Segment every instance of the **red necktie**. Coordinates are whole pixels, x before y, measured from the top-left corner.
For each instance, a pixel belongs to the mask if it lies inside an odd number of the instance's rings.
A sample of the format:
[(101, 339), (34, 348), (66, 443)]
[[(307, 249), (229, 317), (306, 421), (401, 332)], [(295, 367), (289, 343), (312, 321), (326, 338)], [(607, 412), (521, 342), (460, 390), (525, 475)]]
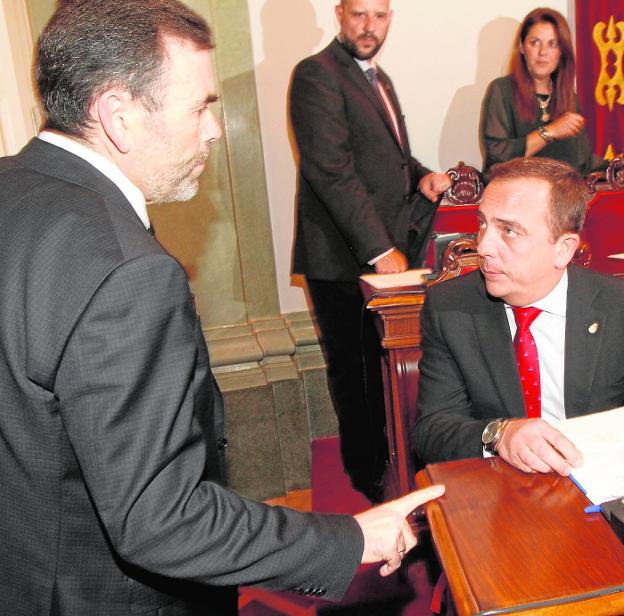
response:
[(539, 360), (538, 353), (534, 338), (530, 331), (529, 327), (543, 310), (533, 307), (520, 308), (512, 307), (517, 327), (513, 343), (524, 398), (526, 414), (529, 418), (541, 416), (541, 394)]

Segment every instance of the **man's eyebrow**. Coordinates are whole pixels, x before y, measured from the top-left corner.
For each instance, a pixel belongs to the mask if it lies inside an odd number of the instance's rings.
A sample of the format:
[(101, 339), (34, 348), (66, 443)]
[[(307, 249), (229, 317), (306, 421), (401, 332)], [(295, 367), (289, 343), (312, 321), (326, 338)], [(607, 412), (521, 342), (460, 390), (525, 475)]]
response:
[(196, 103), (192, 105), (192, 108), (199, 109), (209, 105), (216, 102), (220, 100), (220, 97), (216, 94), (209, 94), (204, 98), (200, 100), (196, 100)]
[(511, 229), (525, 233), (528, 233), (527, 229), (521, 224), (519, 222), (502, 218), (494, 218), (493, 221), (495, 223), (499, 226), (503, 226), (511, 228)]

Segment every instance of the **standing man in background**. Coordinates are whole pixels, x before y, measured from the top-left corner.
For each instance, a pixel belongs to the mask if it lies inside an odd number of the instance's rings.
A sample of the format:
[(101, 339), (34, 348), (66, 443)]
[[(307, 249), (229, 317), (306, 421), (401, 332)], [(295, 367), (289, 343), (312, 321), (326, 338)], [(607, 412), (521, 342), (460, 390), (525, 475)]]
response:
[(326, 358), (330, 391), (338, 417), (343, 463), (354, 487), (374, 502), (380, 500), (387, 453), (383, 394), (379, 366), (379, 344), (370, 316), (366, 314), (361, 328), (363, 301), (357, 278), (364, 272), (397, 273), (419, 265), (439, 195), (451, 185), (447, 174), (432, 173), (411, 156), (403, 114), (390, 80), (374, 61), (384, 41), (392, 18), (389, 0), (342, 0), (335, 9), (340, 28), (338, 36), (321, 52), (302, 61), (295, 69), (291, 89), (291, 117), (300, 157), (293, 272), (305, 275)]
[(352, 517), (306, 514), (250, 501), (226, 489), (218, 444), (223, 435), (223, 406), (184, 271), (151, 236), (145, 201), (186, 201), (195, 195), (210, 145), (222, 135), (210, 106), (218, 97), (211, 62), (212, 39), (207, 23), (177, 0), (75, 0), (60, 7), (41, 35), (37, 51), (36, 79), (46, 117), (45, 130), (16, 156), (0, 160), (0, 546), (0, 593), (3, 613), (13, 616), (129, 616), (133, 614), (156, 616), (224, 615), (236, 613), (236, 585), (260, 583), (269, 588), (287, 588), (306, 595), (341, 598), (360, 563), (382, 561), (381, 575), (392, 573), (416, 541), (404, 516), (421, 503), (442, 493), (441, 487), (415, 494)]

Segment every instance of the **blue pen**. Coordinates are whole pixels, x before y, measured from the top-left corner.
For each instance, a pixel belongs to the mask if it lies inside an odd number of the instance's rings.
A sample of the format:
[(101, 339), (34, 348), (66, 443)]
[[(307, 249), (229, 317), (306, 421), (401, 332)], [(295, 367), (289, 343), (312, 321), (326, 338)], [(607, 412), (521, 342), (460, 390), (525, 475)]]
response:
[(602, 510), (600, 505), (592, 505), (585, 507), (584, 511), (586, 514), (593, 513), (600, 513)]

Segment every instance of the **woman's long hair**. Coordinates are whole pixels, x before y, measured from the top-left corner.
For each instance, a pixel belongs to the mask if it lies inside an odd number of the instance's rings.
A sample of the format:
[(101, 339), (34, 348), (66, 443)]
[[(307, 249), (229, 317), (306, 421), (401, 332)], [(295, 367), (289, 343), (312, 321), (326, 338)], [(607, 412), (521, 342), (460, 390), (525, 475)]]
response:
[(514, 104), (519, 115), (524, 121), (532, 121), (536, 114), (536, 101), (532, 78), (529, 74), (524, 55), (520, 53), (520, 45), (524, 43), (526, 36), (533, 25), (542, 22), (552, 24), (557, 35), (560, 52), (560, 58), (558, 66), (551, 76), (553, 84), (553, 103), (551, 103), (552, 117), (556, 118), (568, 111), (575, 111), (574, 96), (575, 61), (570, 30), (565, 18), (557, 11), (547, 8), (536, 8), (528, 14), (520, 25), (514, 41), (514, 46), (510, 66), (510, 70), (513, 86)]

